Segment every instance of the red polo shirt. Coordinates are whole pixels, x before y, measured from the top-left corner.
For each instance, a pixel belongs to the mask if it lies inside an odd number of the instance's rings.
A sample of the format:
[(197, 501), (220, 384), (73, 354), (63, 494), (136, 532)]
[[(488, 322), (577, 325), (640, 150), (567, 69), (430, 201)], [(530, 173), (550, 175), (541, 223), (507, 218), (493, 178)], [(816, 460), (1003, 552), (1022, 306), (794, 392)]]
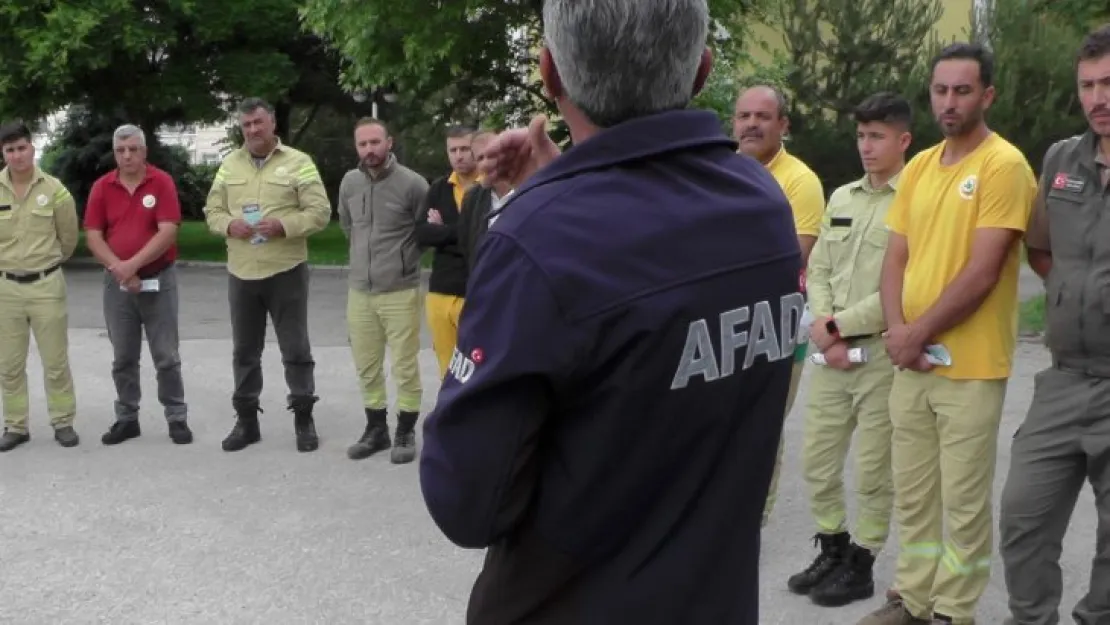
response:
[[(84, 216), (84, 229), (102, 231), (107, 244), (114, 254), (124, 261), (136, 255), (158, 232), (158, 224), (164, 222), (179, 224), (181, 220), (181, 211), (176, 186), (172, 178), (164, 171), (147, 163), (145, 177), (132, 194), (119, 180), (118, 169), (97, 179), (92, 187), (86, 205)], [(173, 263), (177, 256), (177, 249), (174, 243), (162, 256), (140, 269), (139, 277), (148, 277), (157, 274)]]

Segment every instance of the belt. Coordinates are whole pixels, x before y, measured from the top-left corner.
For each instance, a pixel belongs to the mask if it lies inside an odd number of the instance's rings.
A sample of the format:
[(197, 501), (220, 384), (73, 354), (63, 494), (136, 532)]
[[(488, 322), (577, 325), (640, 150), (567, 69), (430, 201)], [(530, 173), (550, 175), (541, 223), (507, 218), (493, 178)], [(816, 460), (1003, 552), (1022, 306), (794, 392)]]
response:
[(847, 340), (854, 341), (875, 339), (881, 337), (881, 333), (875, 333), (871, 334), (848, 336), (841, 337)]
[(27, 284), (36, 282), (50, 275), (59, 269), (62, 265), (58, 264), (48, 268), (42, 271), (28, 274), (19, 274), (7, 272), (0, 272), (0, 276), (8, 280), (23, 284)]

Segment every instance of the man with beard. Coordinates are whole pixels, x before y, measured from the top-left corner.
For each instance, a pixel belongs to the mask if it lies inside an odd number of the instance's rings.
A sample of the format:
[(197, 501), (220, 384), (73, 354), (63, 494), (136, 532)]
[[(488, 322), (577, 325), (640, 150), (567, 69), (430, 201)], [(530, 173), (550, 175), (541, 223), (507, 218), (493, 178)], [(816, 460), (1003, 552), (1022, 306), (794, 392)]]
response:
[(758, 624), (760, 520), (779, 440), (803, 298), (797, 289), (801, 257), (785, 196), (770, 174), (754, 160), (740, 156), (712, 112), (687, 109), (711, 70), (707, 0), (545, 0), (539, 74), (569, 129), (575, 147), (560, 155), (545, 130), (543, 116), (532, 121), (526, 149), (519, 131), (498, 137), (491, 177), (515, 188), (486, 235), (470, 281), (458, 342), (435, 409), (425, 422), (420, 477), (423, 495), (434, 521), (453, 542), (468, 548), (489, 548), (465, 617), (469, 624), (750, 625)]
[(466, 263), (458, 245), (458, 225), (466, 192), (477, 182), (478, 176), (471, 146), (473, 130), (465, 127), (458, 126), (447, 129), (446, 149), (452, 170), (450, 175), (437, 179), (430, 185), (422, 211), (417, 221), (416, 235), (419, 245), (435, 249), (426, 299), (426, 315), (441, 375), (445, 374), (456, 342), (460, 315), (464, 300), (468, 274)]
[(1077, 54), (1078, 95), (1090, 127), (1084, 134), (1055, 143), (1046, 154), (1033, 215), (1026, 237), (1029, 265), (1047, 282), (1046, 342), (1052, 355), (1052, 366), (1036, 375), (1032, 404), (1012, 443), (1010, 468), (1001, 499), (1000, 546), (1014, 625), (1036, 625), (1059, 622), (1058, 610), (1063, 588), (1059, 559), (1063, 540), (1079, 494), (1086, 480), (1094, 490), (1098, 522), (1096, 548), (1087, 595), (1074, 607), (1073, 616), (1078, 625), (1104, 625), (1110, 622), (1110, 420), (1106, 417), (1110, 394), (1110, 323), (1106, 314), (1110, 303), (1110, 279), (1104, 270), (1110, 260), (1110, 222), (1102, 217), (1110, 206), (1106, 194), (1110, 168), (1110, 26), (1105, 26), (1088, 35)]
[(890, 394), (894, 504), (899, 550), (895, 580), (885, 605), (861, 621), (859, 625), (908, 625), (922, 623), (973, 624), (977, 604), (989, 580), (993, 534), (992, 497), (998, 428), (1016, 340), (1020, 238), (1026, 228), (1036, 187), (1032, 171), (1021, 151), (989, 129), (983, 118), (994, 97), (992, 55), (979, 44), (954, 43), (932, 60), (930, 106), (946, 139), (914, 157), (904, 170), (886, 220), (890, 233), (879, 289), (886, 324), (885, 347), (896, 370)]
[(310, 452), (319, 448), (312, 409), (318, 398), (315, 394), (314, 362), (308, 328), (309, 269), (307, 263), (307, 237), (325, 228), (331, 217), (331, 207), (322, 181), (312, 157), (281, 142), (275, 134), (274, 107), (259, 98), (248, 98), (239, 105), (239, 123), (245, 144), (225, 157), (214, 178), (204, 212), (210, 232), (227, 238), (229, 285), (228, 293), (233, 339), (233, 406), (236, 412), (236, 424), (222, 443), (224, 451), (237, 451), (260, 441), (259, 400), (263, 385), (261, 361), (266, 338), (267, 315), (273, 322), (288, 385), (287, 405), (293, 416), (297, 451)]
[[(799, 243), (802, 251), (804, 267), (817, 240), (825, 207), (825, 197), (820, 179), (806, 164), (785, 149), (783, 138), (789, 127), (786, 98), (779, 89), (760, 84), (745, 90), (737, 99), (733, 124), (733, 134), (740, 144), (741, 151), (757, 160), (767, 168), (782, 188), (790, 204)], [(804, 340), (799, 342), (794, 357), (791, 384), (784, 416), (791, 412), (804, 367), (807, 345)], [(762, 524), (766, 525), (776, 503), (778, 482), (785, 443), (781, 439)], [(804, 291), (804, 272), (801, 282)]]
[[(348, 449), (348, 457), (358, 461), (391, 447), (391, 461), (396, 464), (411, 462), (415, 457), (415, 425), (421, 407), (422, 389), (418, 359), (420, 344), (420, 250), (415, 238), (416, 219), (429, 185), (418, 173), (398, 163), (392, 151), (393, 140), (385, 124), (375, 118), (359, 120), (354, 131), (355, 145), (360, 161), (358, 167), (346, 173), (339, 188), (338, 213), (340, 223), (350, 242), (350, 256), (347, 319), (351, 350), (361, 389), (367, 425), (360, 439)], [(397, 426), (392, 442), (388, 430), (384, 360), (387, 344), (391, 354), (391, 372), (397, 386)]]

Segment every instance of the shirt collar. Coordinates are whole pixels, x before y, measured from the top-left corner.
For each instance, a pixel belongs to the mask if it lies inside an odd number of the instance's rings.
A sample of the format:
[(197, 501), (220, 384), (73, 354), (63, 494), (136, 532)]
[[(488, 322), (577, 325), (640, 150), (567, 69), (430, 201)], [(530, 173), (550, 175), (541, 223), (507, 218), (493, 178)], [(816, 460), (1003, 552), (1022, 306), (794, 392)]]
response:
[[(14, 191), (14, 185), (11, 179), (10, 169), (5, 166), (1, 172), (0, 170), (0, 183), (1, 183)], [(32, 185), (38, 182), (44, 178), (44, 172), (40, 169), (38, 165), (35, 164), (30, 183)]]
[(553, 161), (537, 172), (515, 192), (510, 195), (515, 199), (538, 186), (575, 176), (585, 172), (614, 166), (688, 148), (720, 146), (735, 151), (739, 144), (722, 132), (719, 119), (715, 113), (701, 110), (676, 110), (640, 117), (603, 130), (585, 141), (574, 145)]
[(854, 191), (859, 190), (869, 193), (884, 192), (888, 191), (892, 192), (897, 190), (898, 182), (903, 171), (901, 170), (889, 179), (881, 188), (877, 189), (872, 186), (868, 175), (865, 174), (864, 176), (850, 184), (850, 189)]

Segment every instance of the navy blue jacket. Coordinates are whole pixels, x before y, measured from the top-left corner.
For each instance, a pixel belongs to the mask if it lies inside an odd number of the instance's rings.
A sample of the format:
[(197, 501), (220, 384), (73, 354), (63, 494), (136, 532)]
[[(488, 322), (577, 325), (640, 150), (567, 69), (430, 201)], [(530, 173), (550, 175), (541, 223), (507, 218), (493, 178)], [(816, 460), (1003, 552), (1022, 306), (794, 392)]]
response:
[(425, 421), (420, 476), (425, 501), (437, 525), (457, 546), (488, 549), (484, 567), (472, 592), (466, 622), (484, 625), (546, 624), (605, 625), (757, 625), (760, 523), (781, 432), (796, 336), (804, 301), (798, 290), (801, 258), (789, 205), (777, 183), (759, 162), (738, 154), (713, 113), (689, 110), (664, 113), (619, 124), (571, 148), (510, 196), (480, 247), (461, 318), (458, 344), (434, 411)]

